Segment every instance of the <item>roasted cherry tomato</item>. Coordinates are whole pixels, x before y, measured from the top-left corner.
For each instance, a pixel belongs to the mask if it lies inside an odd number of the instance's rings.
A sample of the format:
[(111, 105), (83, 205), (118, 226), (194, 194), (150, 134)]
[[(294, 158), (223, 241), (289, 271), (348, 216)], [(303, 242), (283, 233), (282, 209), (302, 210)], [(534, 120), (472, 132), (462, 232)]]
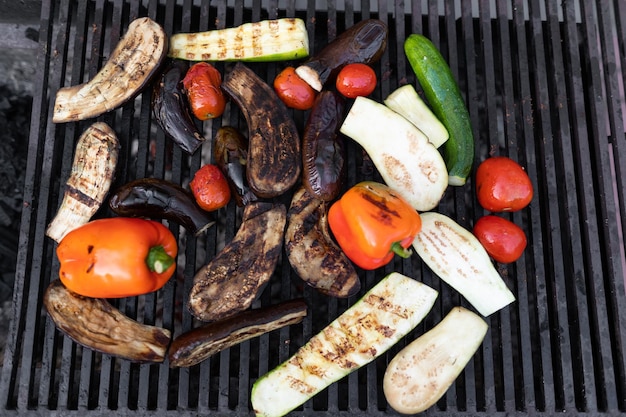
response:
[(520, 210), (526, 207), (532, 199), (533, 195), (533, 188), (530, 179), (525, 171), (518, 163), (507, 157), (501, 156), (487, 158), (478, 166), (475, 177), (476, 183), (476, 189), (478, 201), (483, 208), (492, 212), (511, 212)]
[(516, 261), (520, 258), (526, 247), (527, 243), (527, 239), (523, 230), (516, 224), (504, 218), (493, 215), (488, 215), (480, 218), (475, 224), (473, 229), (473, 233), (481, 243), (489, 255), (498, 262), (503, 263), (511, 263)]
[(342, 95), (348, 98), (355, 98), (358, 96), (367, 96), (373, 92), (377, 83), (377, 78), (373, 69), (368, 65), (360, 63), (353, 63), (345, 66), (341, 69), (336, 79), (336, 88)]
[(225, 110), (226, 100), (221, 88), (222, 81), (220, 72), (216, 68), (210, 64), (205, 62), (199, 62), (191, 67), (187, 72), (185, 77), (182, 82), (190, 104), (193, 114), (200, 120), (207, 120), (221, 116)]
[(214, 211), (227, 205), (231, 197), (231, 193), (229, 185), (225, 176), (217, 165), (210, 164), (206, 164), (197, 171), (189, 185), (194, 196), (199, 206), (205, 210), (210, 211)]
[(312, 107), (316, 96), (315, 90), (295, 72), (295, 67), (286, 67), (283, 71), (278, 74), (275, 79), (273, 85), (274, 89), (279, 97), (288, 107), (300, 110), (307, 110)]

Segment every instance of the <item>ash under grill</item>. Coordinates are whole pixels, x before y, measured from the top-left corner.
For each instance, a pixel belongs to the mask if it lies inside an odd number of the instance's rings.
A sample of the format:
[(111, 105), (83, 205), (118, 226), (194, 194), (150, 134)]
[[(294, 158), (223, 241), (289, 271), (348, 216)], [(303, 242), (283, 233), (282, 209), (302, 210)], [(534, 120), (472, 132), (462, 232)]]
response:
[[(626, 4), (618, 0), (558, 2), (551, 1), (475, 2), (354, 2), (346, 0), (339, 11), (331, 1), (323, 11), (309, 1), (302, 10), (293, 2), (269, 2), (205, 1), (84, 1), (43, 2), (36, 88), (34, 96), (27, 173), (14, 294), (14, 313), (0, 378), (3, 415), (134, 415), (251, 415), (249, 399), (252, 382), (286, 358), (356, 300), (329, 299), (304, 286), (284, 260), (255, 307), (303, 296), (311, 308), (303, 323), (245, 342), (189, 369), (169, 369), (168, 364), (137, 365), (77, 346), (57, 331), (42, 307), (42, 293), (58, 269), (53, 242), (44, 235), (46, 226), (58, 208), (72, 162), (75, 140), (91, 121), (55, 125), (50, 121), (55, 91), (61, 87), (93, 78), (133, 18), (147, 15), (162, 24), (168, 34), (234, 26), (250, 21), (287, 16), (303, 17), (308, 26), (312, 51), (317, 51), (347, 27), (367, 17), (381, 18), (391, 30), (387, 51), (375, 66), (380, 82), (372, 97), (380, 101), (398, 86), (416, 81), (402, 50), (404, 38), (415, 31), (429, 36), (446, 57), (467, 101), (477, 142), (475, 162), (493, 154), (508, 155), (526, 167), (535, 188), (535, 198), (527, 209), (507, 216), (525, 229), (530, 244), (520, 262), (498, 269), (518, 301), (486, 320), (491, 326), (483, 345), (447, 394), (425, 414), (448, 415), (620, 415), (626, 412), (626, 304), (624, 254), (626, 206), (626, 153), (623, 88), (626, 77)], [(363, 273), (363, 293), (392, 269), (419, 280), (441, 292), (435, 307), (420, 326), (385, 356), (338, 382), (305, 404), (295, 415), (395, 415), (384, 400), (381, 383), (387, 361), (407, 343), (439, 322), (454, 305), (470, 305), (437, 278), (415, 255), (379, 271)], [(114, 128), (123, 144), (114, 187), (138, 177), (165, 177), (184, 185), (203, 162), (210, 160), (210, 143), (192, 158), (185, 155), (152, 123), (149, 90), (118, 110), (100, 117)], [(195, 325), (183, 306), (195, 270), (210, 259), (236, 232), (241, 212), (232, 205), (220, 215), (219, 224), (197, 240), (172, 225), (182, 249), (179, 276), (156, 294), (118, 301), (115, 306), (138, 321), (170, 328), (175, 336)], [(469, 228), (484, 213), (475, 200), (472, 181), (463, 188), (450, 189), (437, 209)], [(348, 182), (379, 178), (378, 174), (357, 145), (349, 140)], [(231, 102), (222, 118), (204, 125), (207, 138), (212, 138), (221, 124), (246, 129), (240, 112)], [(249, 64), (269, 82), (286, 63)], [(300, 129), (307, 117), (303, 112), (292, 113)], [(217, 64), (225, 72), (232, 64)], [(97, 216), (112, 215), (104, 208)]]

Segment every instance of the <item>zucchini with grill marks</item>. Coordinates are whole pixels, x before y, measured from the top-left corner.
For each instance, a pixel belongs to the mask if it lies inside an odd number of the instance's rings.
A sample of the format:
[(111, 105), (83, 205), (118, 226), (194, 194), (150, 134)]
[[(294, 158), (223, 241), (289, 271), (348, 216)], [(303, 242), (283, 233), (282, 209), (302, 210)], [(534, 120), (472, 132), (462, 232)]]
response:
[(309, 46), (308, 33), (303, 20), (296, 18), (281, 18), (250, 23), (246, 23), (237, 27), (194, 33), (183, 33), (175, 34), (170, 37), (170, 47), (168, 55), (173, 58), (183, 59), (191, 61), (232, 61), (265, 62), (300, 59), (309, 55)]
[(251, 400), (254, 411), (258, 417), (282, 416), (299, 406), (328, 386), (380, 356), (418, 325), (431, 309), (438, 294), (435, 290), (413, 279), (397, 273), (391, 273), (383, 279), (350, 308), (342, 314), (319, 333), (314, 336), (289, 359), (256, 381), (252, 387)]

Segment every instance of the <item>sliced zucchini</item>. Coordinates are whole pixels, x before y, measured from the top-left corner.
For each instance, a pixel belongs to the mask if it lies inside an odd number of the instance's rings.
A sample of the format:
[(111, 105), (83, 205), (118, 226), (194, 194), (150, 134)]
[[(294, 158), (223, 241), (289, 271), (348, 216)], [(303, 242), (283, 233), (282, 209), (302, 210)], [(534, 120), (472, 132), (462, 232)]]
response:
[(456, 379), (476, 352), (483, 340), (488, 329), (487, 323), (478, 315), (462, 307), (454, 307), (440, 323), (405, 347), (392, 359), (387, 368), (383, 380), (383, 392), (390, 406), (400, 413), (413, 414), (424, 411), (433, 405), (441, 398)]
[(300, 59), (309, 56), (309, 45), (308, 34), (304, 20), (296, 18), (282, 18), (243, 24), (237, 27), (194, 33), (182, 33), (171, 35), (170, 40), (169, 57), (194, 61), (251, 61), (264, 62)]
[(426, 103), (420, 97), (412, 84), (406, 84), (392, 92), (384, 101), (384, 104), (391, 109), (404, 117), (426, 135), (430, 143), (437, 148), (438, 148), (448, 140), (449, 136), (448, 131), (438, 118), (433, 113)]
[(314, 336), (289, 359), (256, 381), (252, 387), (251, 400), (254, 411), (258, 417), (282, 416), (299, 406), (331, 384), (370, 362), (382, 354), (413, 329), (426, 315), (431, 309), (438, 294), (435, 290), (413, 279), (397, 273), (392, 273), (384, 278), (357, 302), (319, 333)]
[(433, 272), (462, 295), (484, 316), (488, 316), (515, 301), (515, 297), (509, 289), (495, 268), (483, 246), (473, 234), (445, 215), (435, 212), (421, 213), (422, 229), (413, 242), (413, 246), (417, 253)]

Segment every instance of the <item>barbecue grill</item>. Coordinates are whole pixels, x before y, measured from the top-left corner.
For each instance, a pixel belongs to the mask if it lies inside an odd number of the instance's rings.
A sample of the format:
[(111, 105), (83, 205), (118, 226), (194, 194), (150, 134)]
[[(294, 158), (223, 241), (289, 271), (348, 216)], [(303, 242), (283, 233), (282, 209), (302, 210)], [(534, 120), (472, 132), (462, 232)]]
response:
[[(526, 167), (536, 192), (530, 207), (506, 216), (524, 228), (529, 244), (522, 258), (514, 264), (496, 266), (518, 301), (486, 319), (491, 326), (482, 346), (443, 398), (424, 415), (621, 415), (626, 412), (626, 310), (624, 236), (626, 229), (626, 156), (624, 84), (626, 80), (626, 2), (619, 0), (544, 1), (538, 0), (476, 1), (323, 2), (263, 1), (104, 1), (42, 1), (36, 88), (34, 96), (10, 334), (0, 375), (1, 415), (177, 415), (250, 416), (250, 388), (256, 379), (287, 358), (388, 272), (397, 271), (430, 285), (441, 294), (424, 322), (388, 353), (326, 389), (292, 414), (306, 416), (397, 415), (385, 402), (381, 383), (387, 361), (403, 346), (439, 322), (454, 305), (470, 306), (452, 289), (432, 274), (416, 255), (373, 272), (362, 272), (362, 292), (347, 300), (331, 299), (302, 284), (284, 258), (254, 308), (302, 296), (311, 308), (305, 321), (232, 347), (191, 368), (170, 369), (168, 364), (135, 364), (80, 347), (57, 330), (42, 306), (42, 294), (58, 271), (54, 242), (45, 236), (45, 229), (60, 204), (78, 136), (92, 121), (63, 124), (51, 123), (54, 95), (60, 87), (85, 82), (96, 74), (133, 18), (148, 16), (162, 24), (168, 34), (234, 26), (250, 21), (287, 16), (303, 17), (309, 31), (312, 51), (318, 51), (344, 29), (365, 18), (376, 17), (389, 24), (388, 49), (375, 67), (380, 81), (372, 97), (380, 101), (402, 84), (417, 83), (402, 50), (405, 37), (414, 32), (429, 36), (448, 61), (467, 102), (477, 143), (475, 163), (495, 154), (508, 155)], [(180, 151), (151, 120), (150, 90), (120, 108), (99, 118), (114, 127), (122, 146), (114, 188), (136, 177), (163, 177), (184, 185), (202, 164), (210, 161), (212, 138), (221, 124), (247, 130), (239, 109), (231, 102), (222, 118), (203, 124), (208, 143), (192, 158)], [(166, 327), (176, 335), (197, 325), (183, 306), (194, 272), (235, 235), (242, 211), (233, 204), (218, 212), (218, 224), (197, 239), (170, 223), (182, 246), (177, 277), (155, 294), (115, 301), (119, 310), (141, 322)], [(438, 209), (469, 229), (484, 212), (477, 203), (472, 180), (463, 187), (449, 188)], [(348, 182), (380, 178), (359, 146), (348, 139)], [(249, 64), (262, 77), (270, 82), (286, 63)], [(295, 122), (302, 128), (307, 114), (294, 110)], [(223, 73), (231, 67), (230, 62), (216, 65)], [(103, 206), (97, 217), (113, 215)]]

